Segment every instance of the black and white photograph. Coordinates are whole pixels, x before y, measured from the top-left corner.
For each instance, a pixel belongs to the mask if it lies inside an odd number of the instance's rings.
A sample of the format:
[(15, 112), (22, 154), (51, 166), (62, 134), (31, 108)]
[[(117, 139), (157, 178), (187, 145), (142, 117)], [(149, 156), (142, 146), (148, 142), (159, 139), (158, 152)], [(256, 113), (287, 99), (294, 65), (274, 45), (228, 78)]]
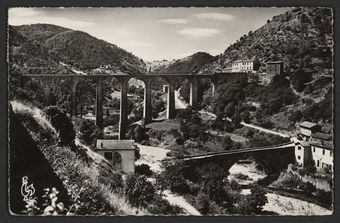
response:
[(15, 216), (277, 216), (328, 216), (334, 213), (334, 134), (333, 110), (334, 72), (334, 10), (330, 7), (295, 7), (9, 7), (7, 24), (8, 106), (8, 212)]

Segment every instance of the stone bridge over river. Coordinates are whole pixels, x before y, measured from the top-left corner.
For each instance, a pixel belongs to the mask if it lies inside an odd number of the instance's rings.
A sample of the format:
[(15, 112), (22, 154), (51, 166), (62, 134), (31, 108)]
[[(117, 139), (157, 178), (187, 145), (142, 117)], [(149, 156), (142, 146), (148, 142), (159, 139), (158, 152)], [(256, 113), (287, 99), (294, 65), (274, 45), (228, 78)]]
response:
[(193, 167), (198, 167), (208, 163), (213, 163), (218, 164), (224, 168), (225, 170), (229, 170), (238, 160), (242, 159), (246, 159), (250, 157), (254, 159), (259, 164), (269, 173), (274, 172), (281, 169), (286, 168), (288, 164), (295, 162), (294, 149), (295, 144), (292, 142), (282, 144), (269, 146), (265, 146), (253, 148), (249, 148), (236, 150), (232, 150), (221, 152), (201, 154), (199, 155), (193, 155), (184, 157), (183, 159), (185, 166), (190, 167), (189, 169), (193, 170)]
[(144, 92), (144, 115), (145, 123), (148, 123), (152, 121), (152, 108), (151, 104), (152, 100), (151, 95), (151, 83), (154, 78), (162, 78), (168, 83), (167, 108), (167, 118), (170, 119), (175, 117), (175, 104), (174, 83), (176, 79), (183, 78), (190, 80), (190, 105), (195, 109), (198, 105), (199, 79), (206, 78), (210, 79), (213, 84), (213, 94), (215, 91), (217, 82), (221, 79), (231, 80), (247, 75), (244, 73), (224, 73), (202, 74), (173, 74), (161, 73), (145, 74), (139, 73), (135, 74), (117, 73), (113, 74), (86, 74), (82, 75), (78, 74), (26, 74), (22, 76), (22, 87), (26, 78), (32, 78), (41, 80), (44, 90), (44, 102), (45, 106), (51, 105), (51, 87), (53, 80), (63, 78), (69, 78), (72, 80), (71, 89), (71, 116), (77, 116), (77, 87), (79, 82), (85, 79), (92, 79), (96, 81), (96, 104), (95, 108), (96, 118), (96, 125), (102, 128), (103, 122), (103, 91), (102, 84), (104, 79), (109, 78), (115, 78), (119, 81), (121, 86), (120, 97), (120, 111), (119, 134), (119, 139), (124, 139), (128, 124), (127, 119), (128, 116), (127, 111), (127, 97), (128, 81), (132, 78), (138, 79), (143, 81), (145, 85)]

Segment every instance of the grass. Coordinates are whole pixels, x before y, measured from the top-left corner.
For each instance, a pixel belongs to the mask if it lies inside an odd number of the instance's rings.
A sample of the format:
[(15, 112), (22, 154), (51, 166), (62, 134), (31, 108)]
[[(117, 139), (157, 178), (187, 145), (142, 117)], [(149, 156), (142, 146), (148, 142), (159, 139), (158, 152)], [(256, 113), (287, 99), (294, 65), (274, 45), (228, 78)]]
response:
[[(119, 192), (119, 188), (114, 188), (112, 185), (115, 178), (112, 169), (93, 154), (86, 151), (86, 159), (68, 146), (60, 146), (57, 144), (58, 134), (44, 114), (41, 110), (31, 105), (22, 103), (17, 101), (12, 101), (11, 104), (14, 112), (20, 116), (20, 120), (25, 126), (54, 171), (63, 183), (70, 196), (73, 210), (71, 214), (80, 215), (144, 215), (149, 213), (145, 210), (140, 208), (132, 207), (123, 194)], [(46, 134), (50, 135), (50, 141), (41, 141), (46, 137)], [(85, 150), (81, 147), (78, 147), (77, 150)]]

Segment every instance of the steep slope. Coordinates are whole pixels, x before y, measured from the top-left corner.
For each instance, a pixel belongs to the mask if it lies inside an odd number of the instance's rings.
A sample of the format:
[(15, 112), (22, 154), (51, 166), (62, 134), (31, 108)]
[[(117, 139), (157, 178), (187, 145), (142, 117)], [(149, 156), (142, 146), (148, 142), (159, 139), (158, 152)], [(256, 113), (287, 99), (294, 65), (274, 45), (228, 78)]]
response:
[(148, 72), (154, 73), (161, 72), (176, 61), (175, 59), (171, 60), (156, 60), (149, 62), (146, 63), (147, 68)]
[[(48, 51), (42, 52), (42, 56), (54, 58), (54, 62), (62, 62), (87, 72), (91, 72), (97, 68), (101, 68), (116, 72), (125, 72), (129, 73), (142, 72), (146, 72), (146, 66), (142, 60), (115, 45), (96, 38), (84, 32), (67, 29), (63, 27), (47, 24), (35, 24), (31, 25), (15, 26), (10, 29), (14, 29), (22, 35), (26, 37), (26, 41)], [(20, 42), (20, 39), (16, 38), (18, 44), (25, 44), (25, 42)], [(10, 32), (9, 39), (11, 48), (12, 37)]]
[[(295, 129), (295, 124), (304, 120), (322, 123), (328, 126), (332, 125), (332, 86), (333, 78), (332, 55), (333, 49), (332, 12), (330, 8), (295, 8), (282, 14), (275, 16), (260, 28), (243, 36), (236, 42), (228, 47), (224, 53), (214, 58), (213, 62), (207, 64), (200, 69), (199, 73), (208, 72), (223, 72), (237, 59), (257, 58), (264, 67), (267, 61), (282, 60), (284, 64), (284, 71), (282, 75), (274, 77), (269, 85), (264, 86), (257, 82), (255, 78), (250, 81), (245, 88), (236, 90), (237, 93), (244, 92), (245, 96), (244, 100), (250, 103), (256, 102), (259, 106), (250, 118), (252, 122), (265, 126), (264, 120), (270, 121), (272, 128)], [(214, 105), (219, 107), (219, 100), (226, 100), (227, 96), (222, 93), (230, 88), (226, 87), (221, 89), (222, 96), (216, 95)], [(233, 107), (231, 102), (226, 108)], [(249, 77), (256, 76), (249, 73)]]
[(11, 210), (18, 214), (22, 214), (23, 209), (28, 209), (20, 196), (21, 177), (25, 176), (29, 176), (29, 183), (33, 182), (36, 189), (34, 196), (37, 196), (37, 206), (41, 209), (28, 213), (36, 215), (46, 214), (44, 210), (45, 206), (44, 189), (54, 187), (61, 192), (58, 196), (58, 202), (63, 202), (64, 210), (57, 211), (58, 214), (77, 215), (117, 215), (148, 214), (145, 210), (133, 207), (127, 201), (123, 194), (119, 193), (122, 188), (122, 180), (120, 174), (114, 172), (105, 159), (94, 152), (80, 146), (64, 145), (60, 145), (60, 135), (56, 130), (47, 116), (45, 112), (31, 105), (22, 103), (17, 101), (11, 101), (10, 126), (11, 135), (10, 142), (10, 198)]
[(194, 54), (185, 58), (176, 60), (177, 61), (169, 61), (171, 62), (162, 66), (158, 67), (157, 72), (170, 73), (196, 73), (206, 64), (211, 62), (213, 58), (214, 57), (209, 54), (204, 52), (198, 52)]
[(236, 43), (232, 44), (226, 49), (224, 53), (214, 59), (212, 63), (208, 64), (201, 69), (201, 72), (208, 71), (222, 71), (231, 65), (232, 61), (239, 59), (256, 58), (264, 65), (266, 61), (275, 60), (281, 60), (285, 63), (285, 72), (291, 72), (301, 67), (307, 70), (312, 70), (317, 71), (321, 68), (326, 69), (330, 69), (332, 64), (332, 54), (331, 50), (332, 44), (332, 11), (328, 8), (296, 8), (274, 17), (270, 20), (265, 25), (253, 32), (251, 31), (246, 35), (242, 36)]

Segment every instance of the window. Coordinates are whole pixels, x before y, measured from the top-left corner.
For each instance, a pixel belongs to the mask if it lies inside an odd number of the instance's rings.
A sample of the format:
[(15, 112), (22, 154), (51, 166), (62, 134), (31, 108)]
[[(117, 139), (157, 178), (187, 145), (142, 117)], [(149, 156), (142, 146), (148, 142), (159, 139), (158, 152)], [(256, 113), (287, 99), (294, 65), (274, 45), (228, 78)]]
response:
[(330, 152), (330, 156), (333, 156), (333, 152), (331, 150)]
[(110, 160), (112, 160), (112, 152), (105, 152), (104, 155), (105, 159)]
[(301, 146), (298, 146), (298, 150), (301, 150)]
[(103, 148), (103, 143), (101, 143), (101, 148)]
[(325, 149), (323, 149), (323, 155), (325, 155)]
[(298, 156), (297, 159), (300, 160), (301, 158), (301, 156)]
[(315, 152), (315, 147), (313, 147), (313, 152)]
[(317, 161), (317, 167), (321, 166), (320, 165), (320, 161), (318, 159)]

